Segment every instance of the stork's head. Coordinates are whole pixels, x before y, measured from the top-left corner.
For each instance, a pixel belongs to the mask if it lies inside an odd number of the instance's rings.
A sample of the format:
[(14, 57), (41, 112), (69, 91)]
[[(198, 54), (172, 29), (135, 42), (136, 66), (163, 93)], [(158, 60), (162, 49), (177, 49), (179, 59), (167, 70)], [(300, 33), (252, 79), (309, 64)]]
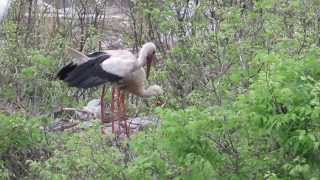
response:
[(157, 59), (156, 56), (156, 47), (154, 43), (150, 42), (149, 42), (145, 44), (144, 44), (142, 48), (142, 53), (145, 53), (146, 55), (146, 61), (147, 69), (146, 76), (148, 80), (148, 78), (150, 73), (151, 65), (153, 62), (154, 64)]

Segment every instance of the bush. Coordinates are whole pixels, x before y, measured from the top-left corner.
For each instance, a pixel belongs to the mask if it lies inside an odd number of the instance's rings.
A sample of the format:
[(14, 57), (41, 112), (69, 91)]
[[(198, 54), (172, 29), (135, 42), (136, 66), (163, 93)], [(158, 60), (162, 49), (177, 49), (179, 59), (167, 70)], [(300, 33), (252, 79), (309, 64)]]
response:
[(232, 170), (228, 171), (227, 166), (238, 166), (232, 162), (236, 155), (233, 151), (236, 151), (235, 147), (225, 147), (225, 149), (221, 149), (220, 145), (225, 142), (232, 142), (235, 140), (230, 135), (226, 126), (223, 124), (225, 120), (217, 115), (222, 111), (215, 112), (211, 109), (199, 109), (195, 107), (191, 107), (184, 110), (175, 111), (169, 110), (158, 110), (164, 122), (161, 128), (155, 132), (143, 133), (136, 137), (132, 145), (137, 157), (130, 165), (129, 172), (130, 177), (134, 179), (151, 179), (155, 177), (162, 179), (170, 179), (174, 178), (183, 179), (211, 179), (219, 176), (219, 174), (224, 174), (225, 177), (232, 177)]
[(202, 109), (189, 107), (185, 110), (174, 111), (170, 110), (160, 110), (159, 113), (164, 121), (161, 129), (151, 133), (142, 133), (135, 139), (134, 146), (137, 157), (132, 163), (129, 173), (131, 177), (152, 179), (152, 177), (159, 177), (163, 179), (173, 178), (192, 179), (210, 179), (214, 178), (223, 179), (261, 179), (265, 178), (270, 179), (278, 178), (307, 179), (320, 177), (319, 170), (320, 136), (318, 124), (320, 112), (319, 101), (320, 93), (319, 88), (320, 72), (317, 59), (317, 49), (311, 49), (304, 57), (294, 57), (281, 53), (258, 53), (256, 59), (266, 64), (260, 72), (256, 80), (251, 84), (247, 93), (240, 96), (237, 101), (230, 106), (206, 108)]
[[(260, 161), (265, 175), (271, 172), (279, 177), (306, 178), (319, 177), (319, 153), (320, 133), (318, 132), (319, 110), (319, 99), (320, 93), (319, 88), (320, 72), (316, 55), (319, 49), (310, 49), (310, 53), (306, 53), (304, 57), (294, 57), (283, 54), (279, 54), (273, 53), (269, 54), (265, 53), (258, 54), (258, 58), (266, 63), (265, 69), (261, 71), (257, 80), (251, 85), (249, 93), (240, 97), (234, 107), (235, 112), (238, 116), (234, 120), (243, 130), (241, 138), (246, 138), (250, 149), (249, 154), (252, 160), (250, 163)], [(251, 169), (256, 169), (260, 167), (255, 164)]]
[(54, 142), (55, 151), (53, 152), (53, 156), (44, 162), (38, 161), (32, 161), (32, 172), (29, 176), (29, 178), (36, 179), (124, 179), (125, 175), (124, 172), (126, 159), (116, 146), (113, 147), (109, 137), (105, 137), (101, 135), (101, 129), (100, 125), (97, 125), (90, 130), (77, 133), (66, 133), (58, 134)]
[(0, 125), (1, 129), (0, 134), (1, 139), (0, 140), (0, 177), (6, 177), (17, 178), (25, 176), (29, 171), (29, 167), (28, 160), (39, 160), (47, 158), (49, 154), (47, 147), (45, 143), (45, 138), (44, 134), (40, 129), (40, 123), (39, 119), (35, 119), (31, 118), (16, 116), (7, 116), (0, 113)]

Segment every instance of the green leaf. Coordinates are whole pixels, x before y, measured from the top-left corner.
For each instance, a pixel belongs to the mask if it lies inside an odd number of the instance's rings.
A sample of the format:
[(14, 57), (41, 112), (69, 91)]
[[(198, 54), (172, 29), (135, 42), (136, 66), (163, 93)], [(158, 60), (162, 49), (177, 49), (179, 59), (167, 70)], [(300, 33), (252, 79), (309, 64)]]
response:
[(25, 68), (22, 70), (22, 75), (23, 73), (24, 78), (30, 79), (34, 77), (36, 73), (36, 68), (34, 66)]

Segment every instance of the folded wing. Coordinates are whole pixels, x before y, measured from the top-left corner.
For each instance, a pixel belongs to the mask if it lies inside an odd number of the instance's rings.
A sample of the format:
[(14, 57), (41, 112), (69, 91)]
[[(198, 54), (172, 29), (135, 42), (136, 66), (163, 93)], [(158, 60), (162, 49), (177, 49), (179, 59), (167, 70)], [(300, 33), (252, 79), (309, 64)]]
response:
[(110, 55), (104, 52), (95, 52), (95, 53), (87, 55), (88, 59), (86, 62), (79, 63), (75, 62), (72, 62), (65, 66), (58, 72), (57, 77), (65, 82), (70, 86), (74, 87), (83, 88), (85, 89), (101, 85), (102, 84), (109, 82), (113, 83), (118, 81), (122, 79), (122, 77), (118, 75), (111, 72), (109, 72), (103, 69), (101, 65), (102, 64), (110, 59)]

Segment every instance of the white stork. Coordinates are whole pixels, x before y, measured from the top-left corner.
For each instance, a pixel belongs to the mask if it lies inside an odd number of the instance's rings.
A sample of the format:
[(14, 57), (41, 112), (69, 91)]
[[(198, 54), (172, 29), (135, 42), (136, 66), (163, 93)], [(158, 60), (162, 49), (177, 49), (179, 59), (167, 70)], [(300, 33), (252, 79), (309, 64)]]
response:
[[(72, 62), (65, 66), (58, 72), (57, 77), (67, 83), (69, 86), (81, 88), (85, 89), (98, 86), (109, 82), (113, 84), (111, 109), (111, 113), (115, 113), (115, 103), (118, 103), (118, 110), (123, 116), (125, 112), (124, 97), (125, 92), (131, 93), (138, 96), (145, 97), (162, 95), (163, 91), (161, 87), (157, 85), (153, 85), (146, 89), (144, 83), (149, 75), (151, 63), (156, 60), (156, 46), (150, 42), (143, 45), (137, 59), (130, 51), (124, 50), (108, 50), (104, 52), (97, 52), (87, 55), (73, 49), (70, 52), (74, 58)], [(104, 107), (103, 98), (105, 94), (105, 88), (103, 88), (101, 99), (101, 120), (104, 121)], [(114, 132), (114, 122), (112, 119), (112, 132)], [(147, 65), (147, 71), (146, 73), (143, 67), (145, 65)], [(127, 125), (125, 121), (125, 128), (128, 134)]]

